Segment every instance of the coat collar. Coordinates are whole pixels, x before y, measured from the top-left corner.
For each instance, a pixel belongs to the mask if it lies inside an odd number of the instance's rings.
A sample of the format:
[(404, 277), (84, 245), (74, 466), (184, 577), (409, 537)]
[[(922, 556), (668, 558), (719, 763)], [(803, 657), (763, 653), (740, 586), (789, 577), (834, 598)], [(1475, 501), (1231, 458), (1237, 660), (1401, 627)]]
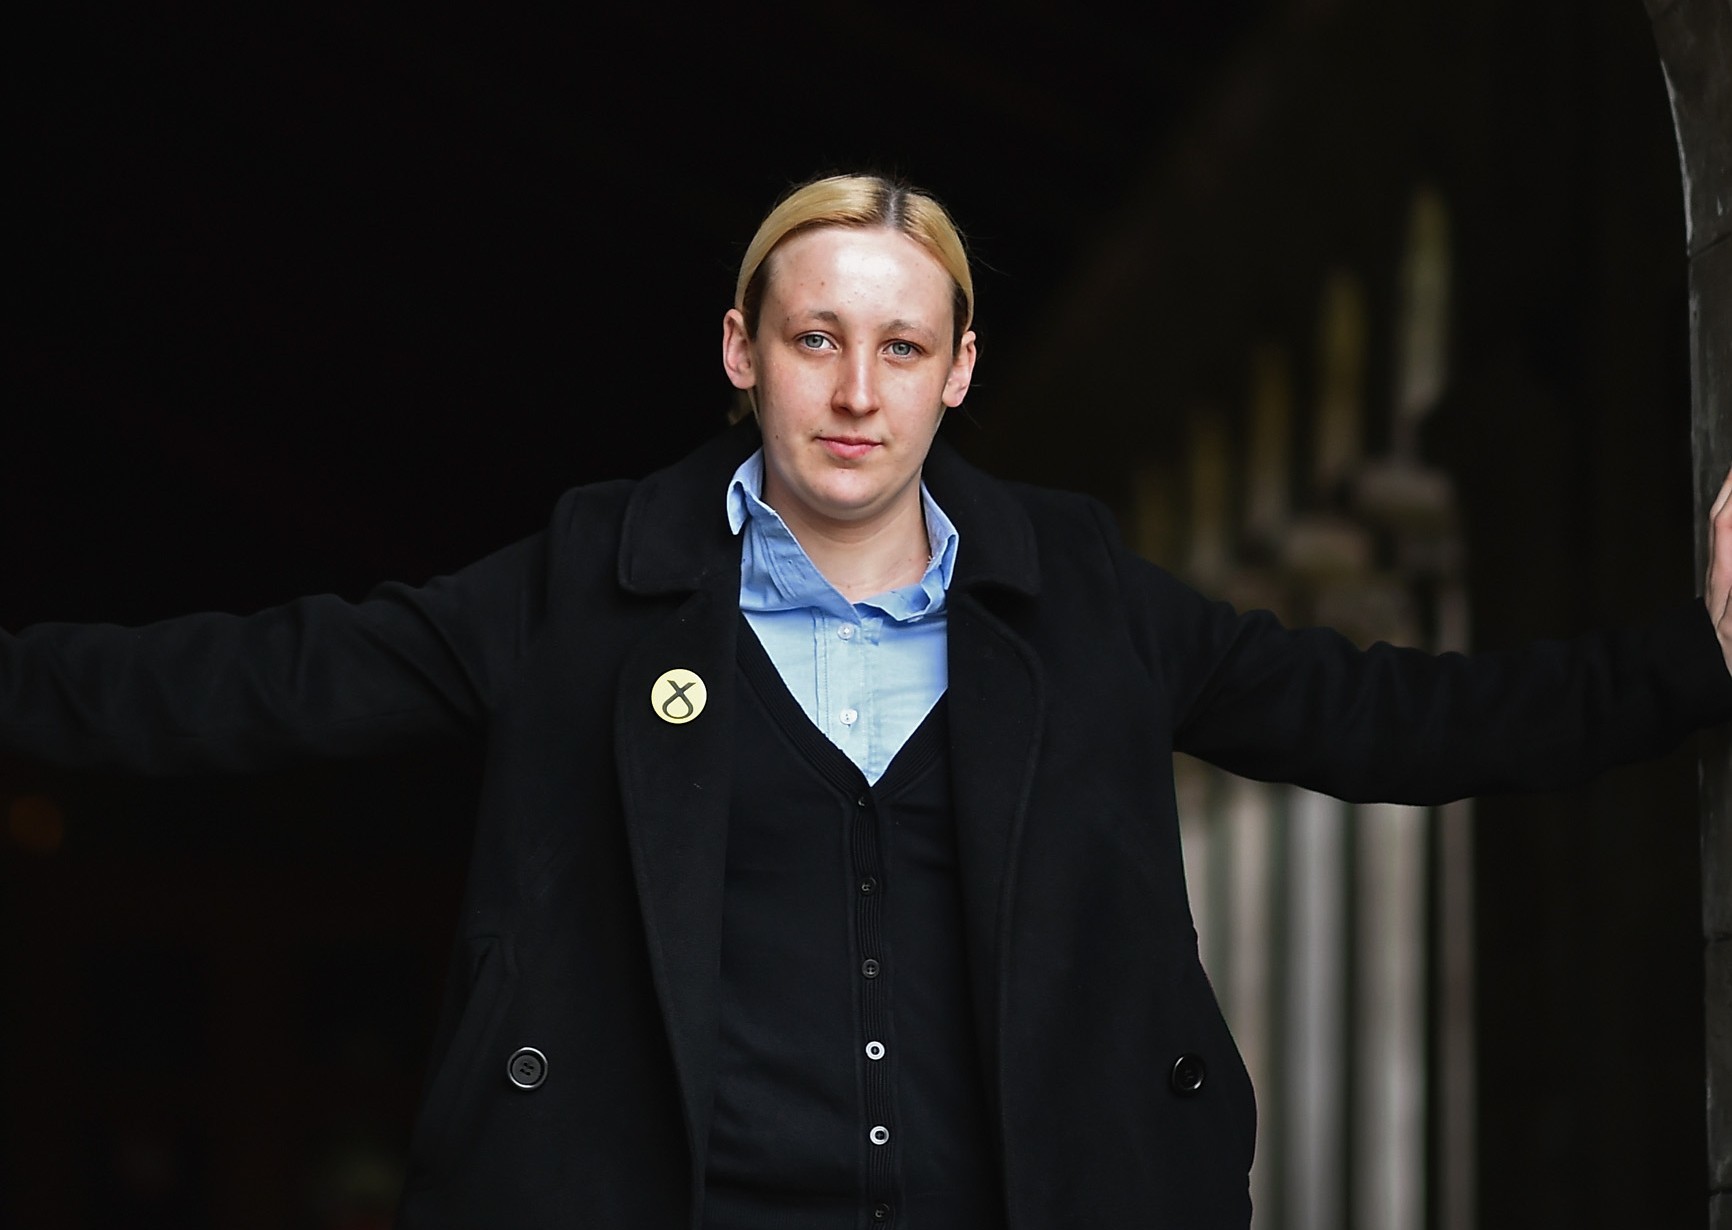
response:
[[(695, 591), (720, 574), (737, 573), (740, 549), (726, 522), (724, 498), (727, 479), (762, 442), (757, 426), (748, 419), (716, 437), (680, 461), (647, 477), (634, 489), (626, 509), (618, 561), (620, 586), (631, 593), (653, 595)], [(942, 437), (934, 441), (922, 477), (959, 532), (959, 550), (953, 586), (966, 590), (1000, 587), (1031, 595), (1039, 589), (1039, 570), (1034, 535), (1026, 513), (1003, 485), (968, 464)]]

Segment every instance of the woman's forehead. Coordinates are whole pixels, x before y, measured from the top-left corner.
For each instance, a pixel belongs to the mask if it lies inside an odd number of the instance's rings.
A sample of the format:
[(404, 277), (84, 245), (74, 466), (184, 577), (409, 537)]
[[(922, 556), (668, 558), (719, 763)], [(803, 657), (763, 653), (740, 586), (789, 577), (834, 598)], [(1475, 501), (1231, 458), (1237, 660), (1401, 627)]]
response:
[(950, 317), (953, 286), (950, 276), (934, 256), (915, 240), (891, 229), (826, 227), (800, 233), (779, 244), (766, 263), (766, 298), (777, 302), (781, 313), (836, 319), (862, 314), (935, 329)]

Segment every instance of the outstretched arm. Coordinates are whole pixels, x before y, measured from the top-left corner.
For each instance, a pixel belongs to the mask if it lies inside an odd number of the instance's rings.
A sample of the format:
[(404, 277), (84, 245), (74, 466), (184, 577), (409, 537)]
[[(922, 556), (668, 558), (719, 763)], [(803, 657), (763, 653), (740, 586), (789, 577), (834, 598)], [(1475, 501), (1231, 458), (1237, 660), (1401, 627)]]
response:
[(1123, 585), (1172, 704), (1174, 746), (1243, 776), (1293, 783), (1350, 800), (1433, 803), (1475, 794), (1556, 788), (1583, 780), (1611, 766), (1660, 754), (1700, 727), (1732, 718), (1732, 496), (1725, 490), (1715, 507), (1707, 610), (1691, 600), (1646, 626), (1558, 641), (1540, 641), (1518, 651), (1435, 655), (1381, 643), (1363, 651), (1327, 628), (1284, 628), (1269, 611), (1240, 612), (1202, 597), (1158, 568), (1120, 552)]
[(479, 732), (505, 675), (540, 617), (547, 535), (538, 535), (418, 588), (387, 584), (357, 604), (329, 595), (310, 597), (248, 616), (206, 613), (135, 628), (106, 625), (38, 625), (12, 636), (0, 631), (0, 750), (64, 766), (151, 774), (258, 771), (303, 760), (357, 757), (470, 738)]

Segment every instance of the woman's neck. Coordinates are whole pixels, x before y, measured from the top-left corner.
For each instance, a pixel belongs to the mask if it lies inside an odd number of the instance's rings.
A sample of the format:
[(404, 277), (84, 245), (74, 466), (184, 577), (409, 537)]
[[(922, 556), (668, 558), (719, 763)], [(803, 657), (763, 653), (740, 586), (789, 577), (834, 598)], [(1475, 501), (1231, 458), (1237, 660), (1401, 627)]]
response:
[(878, 593), (917, 583), (925, 573), (931, 554), (922, 503), (916, 486), (913, 498), (892, 515), (867, 522), (821, 522), (782, 513), (783, 520), (819, 571), (851, 604)]

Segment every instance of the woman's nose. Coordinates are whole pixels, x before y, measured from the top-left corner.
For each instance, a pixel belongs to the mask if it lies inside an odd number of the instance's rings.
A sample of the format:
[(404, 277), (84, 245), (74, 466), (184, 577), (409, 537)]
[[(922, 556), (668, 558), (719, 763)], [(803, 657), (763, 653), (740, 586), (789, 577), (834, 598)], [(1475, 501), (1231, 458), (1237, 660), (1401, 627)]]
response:
[(833, 408), (856, 415), (869, 413), (876, 409), (878, 404), (876, 372), (871, 354), (849, 355), (844, 361), (832, 399)]

